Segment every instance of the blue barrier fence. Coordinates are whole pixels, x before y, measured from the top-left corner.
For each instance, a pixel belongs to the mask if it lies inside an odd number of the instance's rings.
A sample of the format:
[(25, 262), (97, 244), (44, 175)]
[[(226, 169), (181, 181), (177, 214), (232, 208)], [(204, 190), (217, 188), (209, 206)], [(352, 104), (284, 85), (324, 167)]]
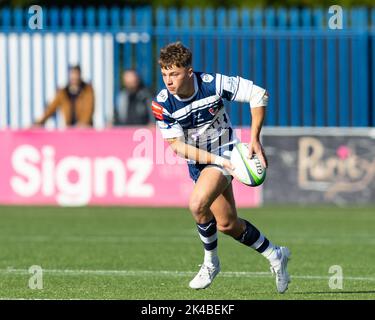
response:
[[(65, 33), (78, 32), (95, 33), (100, 32), (113, 35), (114, 98), (121, 88), (120, 71), (133, 66), (139, 71), (146, 84), (157, 92), (163, 84), (156, 60), (160, 48), (169, 42), (179, 40), (189, 46), (193, 52), (195, 70), (243, 76), (268, 89), (271, 98), (267, 114), (266, 126), (374, 126), (375, 122), (375, 9), (357, 8), (343, 10), (343, 29), (330, 29), (328, 25), (332, 15), (327, 8), (313, 9), (286, 9), (282, 8), (250, 9), (171, 9), (143, 7), (135, 8), (43, 8), (43, 30), (31, 30), (28, 26), (30, 15), (26, 9), (0, 9), (0, 33)], [(228, 108), (233, 124), (246, 125), (250, 123), (249, 107), (239, 104), (229, 104)]]

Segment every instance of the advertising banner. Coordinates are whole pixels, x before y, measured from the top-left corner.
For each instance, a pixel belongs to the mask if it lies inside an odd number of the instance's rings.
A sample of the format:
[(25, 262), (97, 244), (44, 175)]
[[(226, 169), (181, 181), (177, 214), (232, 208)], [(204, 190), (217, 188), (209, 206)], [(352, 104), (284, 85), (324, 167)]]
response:
[(375, 141), (372, 130), (353, 130), (349, 132), (344, 130), (328, 131), (321, 130), (320, 134), (317, 130), (308, 134), (306, 130), (302, 132), (287, 133), (287, 129), (264, 134), (263, 140), (269, 160), (269, 167), (267, 171), (267, 178), (264, 184), (263, 193), (264, 203), (288, 203), (311, 204), (327, 203), (344, 204), (360, 204), (375, 203)]
[[(159, 131), (154, 128), (135, 128), (107, 129), (98, 131), (90, 129), (73, 129), (57, 131), (38, 129), (14, 131), (6, 130), (0, 131), (0, 204), (38, 204), (68, 206), (98, 205), (171, 206), (187, 207), (190, 194), (194, 185), (189, 176), (186, 161), (175, 155), (161, 137)], [(242, 207), (258, 206), (260, 202), (260, 188), (253, 188), (234, 182), (234, 189), (237, 206)]]

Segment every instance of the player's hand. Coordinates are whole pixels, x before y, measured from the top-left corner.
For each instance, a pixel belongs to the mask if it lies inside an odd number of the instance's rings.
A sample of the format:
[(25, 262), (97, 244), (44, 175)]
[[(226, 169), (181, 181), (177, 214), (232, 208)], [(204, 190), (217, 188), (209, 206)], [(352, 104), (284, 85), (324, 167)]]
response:
[(235, 178), (235, 179), (240, 180), (238, 176), (234, 173), (235, 167), (230, 160), (225, 159), (223, 163), (223, 166), (222, 166), (229, 174)]
[(255, 153), (263, 165), (263, 166), (267, 168), (268, 164), (268, 163), (263, 147), (260, 142), (259, 140), (251, 140), (249, 144), (249, 158), (252, 158)]
[(231, 173), (235, 168), (233, 164), (227, 159), (223, 157), (219, 156), (215, 156), (214, 163), (215, 164), (219, 166), (224, 168), (225, 169), (229, 172)]
[(232, 173), (235, 168), (234, 166), (229, 160), (225, 159), (224, 159), (222, 167), (228, 171), (228, 172)]

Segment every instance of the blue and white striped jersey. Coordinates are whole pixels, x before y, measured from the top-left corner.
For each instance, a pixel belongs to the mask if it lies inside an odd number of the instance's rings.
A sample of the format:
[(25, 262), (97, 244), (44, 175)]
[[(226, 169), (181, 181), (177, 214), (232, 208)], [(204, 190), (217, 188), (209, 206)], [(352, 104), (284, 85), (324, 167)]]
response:
[(194, 72), (194, 79), (195, 93), (189, 99), (182, 99), (176, 95), (171, 95), (166, 88), (162, 90), (152, 102), (152, 109), (158, 126), (164, 139), (180, 137), (184, 137), (186, 143), (215, 154), (222, 155), (232, 144), (237, 142), (229, 117), (225, 110), (223, 100), (243, 102), (248, 102), (251, 107), (267, 106), (268, 96), (266, 90), (254, 85), (252, 81), (244, 79), (240, 77), (230, 77), (219, 74), (213, 74), (198, 72)]

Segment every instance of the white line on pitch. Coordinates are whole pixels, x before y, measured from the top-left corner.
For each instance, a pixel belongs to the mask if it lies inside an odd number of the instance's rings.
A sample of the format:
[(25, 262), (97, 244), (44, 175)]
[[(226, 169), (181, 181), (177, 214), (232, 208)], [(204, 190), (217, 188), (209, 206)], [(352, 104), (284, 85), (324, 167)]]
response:
[[(185, 276), (192, 276), (196, 274), (196, 272), (190, 271), (181, 271), (159, 270), (109, 270), (67, 269), (43, 269), (43, 273), (62, 275), (71, 275), (75, 276), (87, 274), (92, 275), (101, 275), (108, 276), (106, 275), (129, 276), (178, 276), (176, 277)], [(247, 277), (251, 278), (264, 277), (273, 277), (270, 272), (240, 272), (222, 271), (220, 274), (221, 277)], [(329, 280), (329, 276), (307, 275), (293, 275), (292, 273), (291, 277), (297, 279)], [(0, 269), (0, 274), (29, 274), (28, 270), (22, 269), (6, 268), (8, 269)], [(346, 276), (344, 276), (344, 280), (363, 281), (375, 281), (375, 277)]]

